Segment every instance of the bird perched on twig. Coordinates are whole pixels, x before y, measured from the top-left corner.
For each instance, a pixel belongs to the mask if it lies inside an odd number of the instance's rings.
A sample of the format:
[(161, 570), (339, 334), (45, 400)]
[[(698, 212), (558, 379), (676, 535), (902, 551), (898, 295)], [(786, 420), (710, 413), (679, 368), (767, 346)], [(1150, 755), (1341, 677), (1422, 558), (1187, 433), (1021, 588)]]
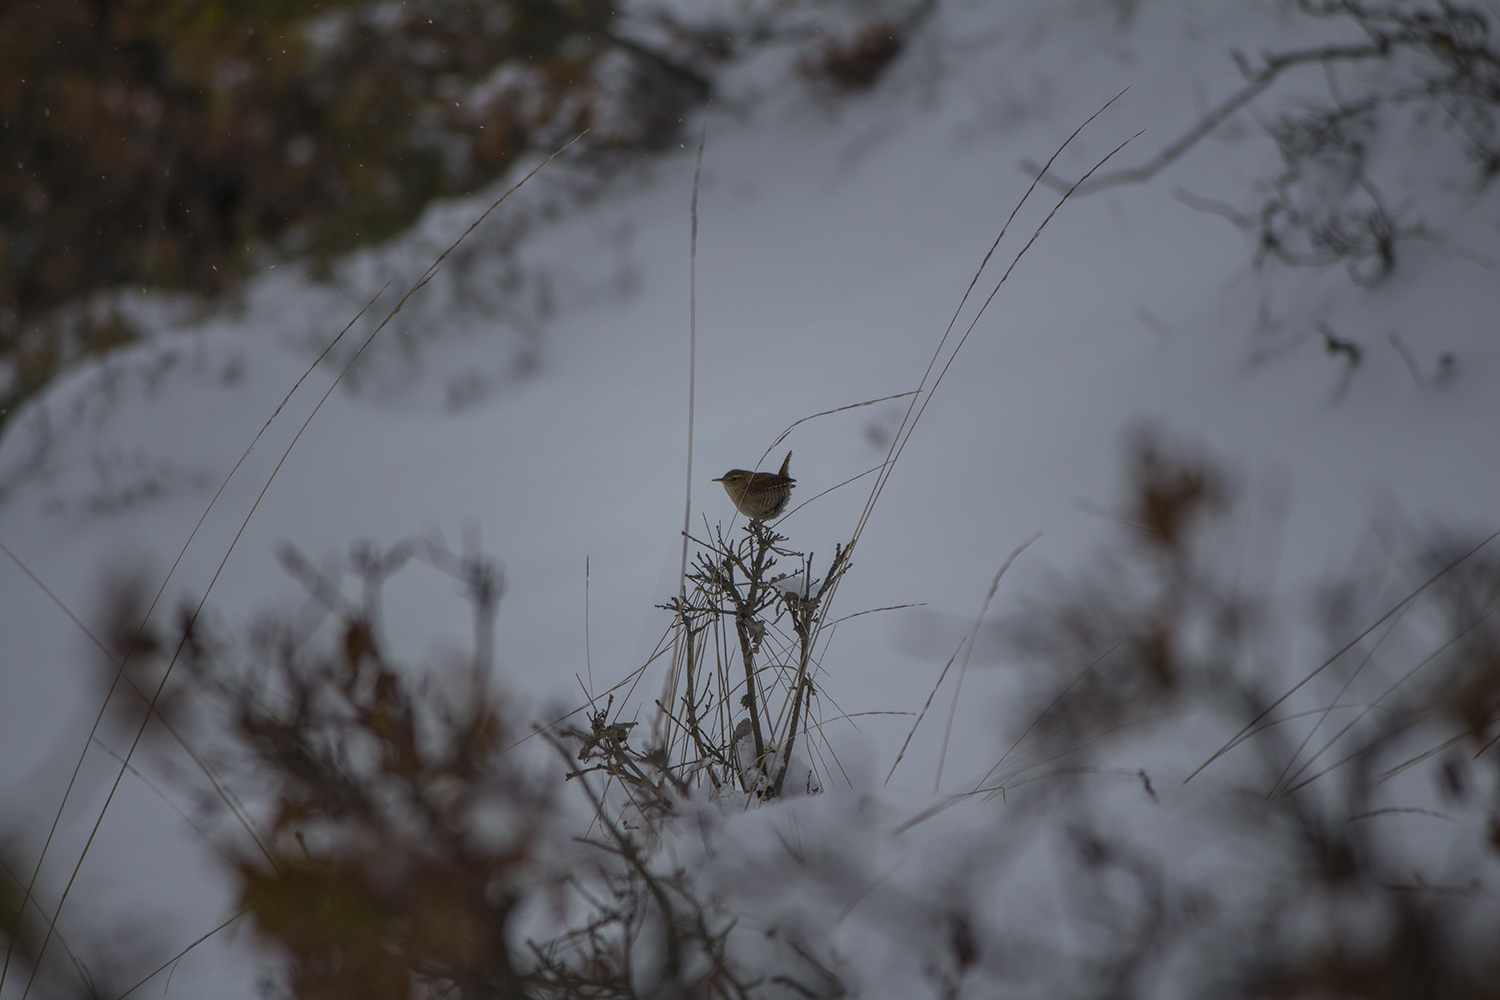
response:
[(733, 469), (713, 481), (722, 483), (731, 500), (739, 511), (755, 521), (764, 521), (780, 515), (786, 507), (795, 480), (789, 474), (790, 450), (777, 473), (753, 472), (741, 469)]

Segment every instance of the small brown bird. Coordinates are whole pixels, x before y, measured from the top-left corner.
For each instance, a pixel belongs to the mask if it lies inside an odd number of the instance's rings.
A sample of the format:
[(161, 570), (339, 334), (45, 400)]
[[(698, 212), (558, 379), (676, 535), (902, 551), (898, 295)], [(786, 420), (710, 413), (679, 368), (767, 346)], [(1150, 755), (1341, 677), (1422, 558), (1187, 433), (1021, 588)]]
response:
[(713, 481), (722, 483), (731, 500), (739, 511), (756, 521), (764, 521), (780, 515), (786, 507), (795, 480), (789, 476), (789, 465), (791, 454), (789, 450), (778, 473), (755, 472), (739, 469), (733, 469)]

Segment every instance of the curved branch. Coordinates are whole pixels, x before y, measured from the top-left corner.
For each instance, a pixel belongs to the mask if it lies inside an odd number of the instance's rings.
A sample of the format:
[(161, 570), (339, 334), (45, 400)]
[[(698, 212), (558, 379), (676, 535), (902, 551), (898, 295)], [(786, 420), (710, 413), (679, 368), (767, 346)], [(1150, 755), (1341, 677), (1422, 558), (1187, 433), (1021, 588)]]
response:
[[(1085, 194), (1120, 184), (1144, 182), (1182, 156), (1215, 128), (1269, 87), (1282, 72), (1299, 65), (1381, 57), (1389, 53), (1390, 45), (1382, 41), (1363, 46), (1332, 46), (1267, 56), (1263, 68), (1251, 77), (1246, 85), (1203, 117), (1183, 135), (1141, 166), (1108, 173), (1078, 184), (1048, 175), (1032, 161), (1023, 161), (1023, 169), (1057, 191)], [(1246, 68), (1242, 57), (1235, 56), (1242, 69)]]

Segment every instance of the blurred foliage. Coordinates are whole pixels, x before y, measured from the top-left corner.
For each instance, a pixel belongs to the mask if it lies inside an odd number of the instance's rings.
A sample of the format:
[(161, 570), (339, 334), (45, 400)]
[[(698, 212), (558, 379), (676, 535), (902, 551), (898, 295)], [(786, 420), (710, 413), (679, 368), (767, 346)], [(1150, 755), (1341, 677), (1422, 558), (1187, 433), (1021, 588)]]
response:
[(798, 72), (811, 82), (825, 81), (835, 91), (852, 92), (870, 89), (902, 51), (906, 40), (906, 30), (894, 20), (880, 19), (869, 23), (851, 35), (827, 34), (815, 49), (804, 54), (798, 65)]
[[(838, 812), (853, 796), (828, 795), (808, 809), (771, 809), (751, 825), (733, 818), (781, 791), (769, 768), (799, 723), (774, 724), (809, 675), (788, 665), (806, 652), (829, 591), (806, 584), (812, 564), (762, 524), (740, 545), (711, 544), (695, 564), (691, 603), (668, 604), (686, 631), (670, 692), (674, 726), (644, 743), (611, 694), (534, 731), (533, 751), (506, 721), (492, 638), (504, 576), (474, 545), (457, 554), (434, 538), (352, 545), (347, 558), (311, 559), (288, 545), (280, 557), (307, 600), (241, 629), (196, 616), (142, 628), (145, 577), (122, 572), (106, 586), (107, 676), (156, 678), (175, 663), (177, 696), (149, 720), (128, 692), (121, 730), (172, 736), (202, 769), (173, 769), (196, 804), (190, 821), (224, 861), (241, 915), (274, 956), (264, 993), (306, 1000), (851, 997), (881, 973), (917, 969), (934, 996), (1500, 998), (1500, 912), (1492, 888), (1500, 854), (1500, 530), (1482, 539), (1386, 525), (1380, 558), (1360, 562), (1289, 604), (1259, 583), (1236, 538), (1235, 481), (1204, 450), (1144, 428), (1130, 439), (1115, 537), (1072, 578), (1030, 589), (1002, 634), (1014, 645), (1019, 735), (978, 783), (893, 828), (861, 793), (857, 818)], [(6, 867), (0, 845), (0, 943), (55, 996), (127, 996), (132, 990), (98, 989), (98, 968), (140, 988), (176, 965), (138, 947), (121, 963), (91, 939), (67, 945), (38, 920), (22, 921), (22, 882), (41, 862)], [(384, 626), (385, 583), (416, 562), (455, 581), (473, 612), (473, 649), (429, 670), (399, 659)], [(999, 794), (1002, 802), (966, 843), (954, 828), (903, 841), (902, 834), (969, 797)], [(881, 844), (923, 866), (919, 884), (885, 887), (890, 857)], [(771, 679), (752, 699), (734, 699), (736, 666)], [(42, 879), (38, 911), (52, 911), (59, 884)], [(755, 709), (767, 720), (757, 749), (749, 720), (728, 724)], [(1038, 903), (1035, 870), (1057, 886)], [(887, 967), (868, 961), (874, 947), (893, 957)], [(187, 760), (161, 739), (161, 760)], [(560, 763), (545, 771), (544, 741)]]
[[(1131, 440), (1118, 538), (1072, 578), (1031, 597), (1004, 628), (1019, 658), (1036, 665), (1029, 726), (985, 780), (1014, 791), (1046, 777), (1052, 786), (1044, 808), (1065, 827), (1083, 877), (1075, 901), (1077, 919), (1108, 927), (1107, 943), (1085, 953), (1099, 973), (1095, 996), (1155, 995), (1149, 985), (1187, 975), (1208, 986), (1186, 994), (1259, 998), (1500, 997), (1500, 968), (1493, 945), (1500, 915), (1487, 884), (1500, 863), (1500, 620), (1500, 532), (1483, 539), (1384, 525), (1381, 544), (1389, 559), (1338, 574), (1308, 606), (1283, 606), (1254, 580), (1235, 532), (1233, 482), (1207, 454), (1147, 428)], [(1195, 848), (1159, 850), (1115, 813), (1123, 798), (1105, 798), (1105, 774), (1155, 806), (1171, 804), (1162, 824)], [(1192, 769), (1181, 760), (1122, 767), (1150, 757), (1150, 743), (1192, 760), (1217, 720), (1221, 743)], [(1299, 669), (1287, 658), (1293, 632), (1308, 625), (1327, 658)], [(1208, 849), (1225, 853), (1196, 877), (1190, 875), (1193, 852)], [(1267, 866), (1237, 887), (1242, 862), (1258, 854)]]
[[(501, 172), (518, 154), (593, 126), (593, 147), (653, 147), (668, 140), (686, 102), (707, 96), (708, 80), (689, 65), (703, 50), (684, 47), (686, 62), (614, 34), (615, 5), (605, 0), (409, 0), (400, 4), (352, 0), (49, 0), (0, 5), (0, 136), (6, 169), (0, 175), (0, 356), (12, 365), (0, 378), (0, 412), (41, 385), (67, 360), (129, 340), (130, 330), (114, 310), (64, 315), (59, 308), (110, 287), (147, 286), (213, 294), (230, 288), (252, 262), (285, 253), (325, 256), (390, 235), (410, 223), (430, 198), (469, 191)], [(606, 57), (618, 57), (626, 70), (598, 73)]]
[[(280, 698), (242, 687), (232, 699), (236, 728), (266, 773), (279, 775), (272, 825), (260, 852), (247, 852), (238, 862), (244, 904), (260, 932), (286, 952), (294, 995), (306, 998), (402, 998), (414, 995), (415, 980), (433, 979), (458, 985), (463, 996), (520, 996), (520, 977), (509, 960), (506, 931), (519, 894), (514, 883), (535, 866), (533, 842), (547, 813), (547, 803), (500, 754), (505, 731), (483, 697), (472, 699), (472, 711), (429, 711), (383, 658), (368, 622), (347, 620), (341, 658), (305, 658), (283, 651), (279, 659)], [(484, 820), (499, 809), (507, 816), (503, 834)]]
[[(1031, 820), (1042, 821), (1058, 876), (1061, 921), (1091, 933), (1023, 936), (957, 909), (949, 933), (908, 942), (891, 922), (887, 948), (918, 952), (936, 995), (1323, 997), (1500, 997), (1493, 943), (1500, 915), (1486, 884), (1500, 859), (1500, 792), (1493, 749), (1500, 740), (1500, 563), (1493, 542), (1420, 530), (1393, 544), (1393, 560), (1335, 576), (1312, 607), (1280, 608), (1233, 554), (1236, 481), (1202, 449), (1143, 427), (1129, 441), (1116, 538), (1069, 584), (1033, 595), (1008, 628), (1036, 713), (978, 793), (1010, 788), (997, 837), (952, 863), (984, 895), (1010, 902), (1019, 887), (1003, 878)], [(413, 556), (464, 582), (478, 621), (490, 621), (496, 572), (484, 558), (409, 541), (384, 552), (357, 545), (346, 567), (282, 554), (319, 611), (303, 621), (267, 620), (240, 656), (229, 636), (195, 636), (188, 673), (270, 794), (268, 828), (235, 859), (244, 909), (285, 960), (288, 995), (300, 998), (837, 997), (858, 989), (816, 927), (818, 907), (841, 913), (872, 890), (849, 874), (855, 841), (808, 832), (786, 856), (800, 894), (775, 904), (796, 916), (767, 929), (747, 910), (763, 888), (748, 866), (727, 880), (699, 880), (672, 848), (680, 825), (731, 853), (705, 816), (750, 809), (768, 783), (727, 723), (766, 696), (714, 708), (708, 688), (733, 689), (733, 663), (709, 669), (715, 653), (689, 654), (674, 704), (686, 734), (635, 753), (630, 723), (601, 705), (588, 732), (566, 724), (543, 734), (561, 755), (566, 782), (537, 780), (515, 754), (488, 690), (488, 646), (477, 641), (469, 683), (413, 682), (379, 628), (380, 584)], [(759, 662), (794, 659), (772, 647), (787, 617), (800, 637), (827, 594), (744, 596), (781, 588), (776, 535), (761, 525), (742, 546), (712, 545), (693, 575), (705, 595), (766, 626)], [(1279, 669), (1290, 611), (1330, 654), (1313, 669)], [(1185, 784), (1176, 780), (1211, 743), (1196, 738), (1216, 729), (1225, 742)], [(587, 833), (559, 802), (565, 782), (582, 795)], [(785, 952), (761, 950), (758, 942), (784, 934)], [(786, 734), (767, 730), (765, 754)], [(365, 597), (347, 595), (349, 570)]]
[[(676, 996), (715, 998), (787, 995), (780, 988), (763, 989), (727, 956), (733, 921), (699, 898), (692, 879), (649, 847), (652, 835), (620, 818), (584, 772), (572, 772), (592, 820), (581, 827), (559, 803), (558, 788), (522, 752), (492, 683), (489, 638), (502, 588), (499, 567), (477, 551), (459, 555), (433, 540), (408, 539), (388, 548), (357, 542), (347, 560), (312, 560), (288, 546), (280, 558), (310, 598), (302, 616), (266, 615), (243, 638), (183, 616), (178, 628), (132, 634), (129, 655), (156, 668), (179, 657), (192, 710), (177, 717), (186, 728), (199, 712), (221, 740), (216, 756), (239, 765), (230, 783), (201, 788), (203, 817), (233, 815), (240, 828), (222, 853), (239, 888), (238, 905), (280, 959), (278, 988), (298, 1000), (382, 1000)], [(475, 616), (475, 653), (428, 677), (394, 657), (380, 620), (384, 584), (415, 559), (459, 582)], [(661, 800), (660, 824), (690, 800), (686, 783), (662, 761), (640, 760), (639, 782), (619, 772), (611, 780)], [(124, 621), (140, 607), (138, 584), (123, 576), (107, 586), (111, 620)], [(566, 764), (582, 758), (570, 731), (550, 738)], [(783, 984), (809, 971), (794, 963), (777, 971)], [(54, 959), (51, 981), (68, 983), (71, 973)], [(256, 821), (239, 802), (255, 802)]]

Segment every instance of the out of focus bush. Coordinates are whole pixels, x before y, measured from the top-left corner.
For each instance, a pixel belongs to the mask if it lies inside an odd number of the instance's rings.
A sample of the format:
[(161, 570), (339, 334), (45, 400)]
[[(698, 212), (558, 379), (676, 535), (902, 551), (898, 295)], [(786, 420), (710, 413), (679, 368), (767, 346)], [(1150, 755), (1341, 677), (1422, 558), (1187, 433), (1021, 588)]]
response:
[(400, 231), (431, 198), (465, 192), (497, 176), (517, 155), (592, 127), (593, 148), (650, 148), (669, 140), (687, 103), (707, 97), (708, 79), (693, 67), (712, 56), (686, 36), (657, 31), (658, 48), (617, 34), (616, 5), (605, 0), (412, 0), (400, 4), (350, 0), (292, 3), (285, 0), (55, 0), (0, 7), (0, 163), (0, 383), (0, 411), (39, 386), (71, 358), (113, 346), (131, 335), (127, 324), (109, 307), (61, 309), (103, 289), (144, 286), (213, 294), (231, 287), (249, 265), (285, 254), (328, 255)]

